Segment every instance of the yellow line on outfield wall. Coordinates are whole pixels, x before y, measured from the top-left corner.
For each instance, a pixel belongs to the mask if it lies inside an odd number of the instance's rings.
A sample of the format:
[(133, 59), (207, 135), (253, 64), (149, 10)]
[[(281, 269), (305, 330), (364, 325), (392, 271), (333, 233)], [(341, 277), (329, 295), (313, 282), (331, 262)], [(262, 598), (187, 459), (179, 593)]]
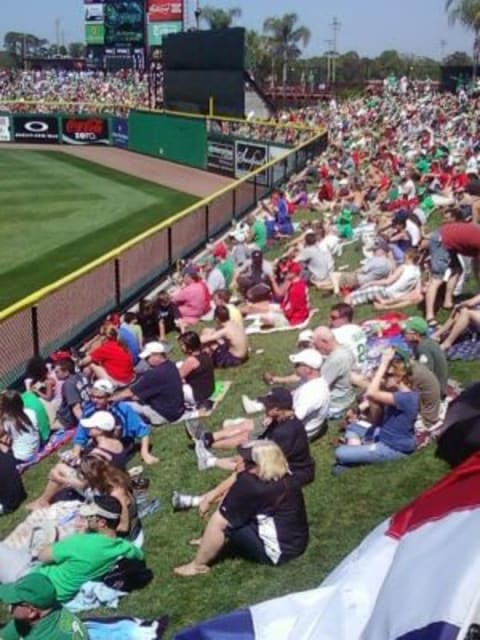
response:
[(157, 232), (170, 226), (177, 221), (204, 206), (223, 195), (230, 192), (241, 184), (251, 179), (253, 175), (258, 175), (314, 141), (326, 131), (321, 132), (294, 148), (286, 150), (285, 153), (240, 179), (216, 192), (141, 233), (131, 239), (67, 275), (37, 290), (28, 296), (0, 311), (0, 323), (14, 314), (33, 306), (42, 299), (106, 263), (118, 257), (127, 250), (145, 240)]

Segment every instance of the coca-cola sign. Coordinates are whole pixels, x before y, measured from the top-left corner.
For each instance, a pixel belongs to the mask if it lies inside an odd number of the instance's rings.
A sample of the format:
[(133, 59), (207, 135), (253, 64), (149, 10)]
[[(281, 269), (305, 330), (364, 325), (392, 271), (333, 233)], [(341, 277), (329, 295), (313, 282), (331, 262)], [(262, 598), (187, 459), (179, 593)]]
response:
[(148, 12), (149, 22), (181, 21), (183, 20), (183, 0), (148, 0)]
[(97, 144), (110, 144), (109, 125), (108, 119), (102, 118), (90, 118), (72, 117), (63, 119), (62, 136), (63, 143), (78, 145)]

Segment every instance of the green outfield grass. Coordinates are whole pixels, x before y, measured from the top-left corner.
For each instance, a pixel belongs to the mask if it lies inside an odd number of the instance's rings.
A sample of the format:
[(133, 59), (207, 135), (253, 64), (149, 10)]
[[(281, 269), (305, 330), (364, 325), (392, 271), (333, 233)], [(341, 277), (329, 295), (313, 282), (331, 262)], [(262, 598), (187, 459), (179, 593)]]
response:
[[(146, 558), (155, 575), (153, 582), (145, 589), (122, 600), (119, 611), (127, 615), (154, 617), (168, 613), (172, 619), (166, 638), (172, 638), (175, 631), (201, 620), (294, 591), (314, 588), (370, 530), (437, 480), (447, 471), (446, 465), (435, 458), (433, 445), (397, 462), (355, 469), (339, 477), (331, 475), (338, 424), (331, 423), (327, 436), (312, 444), (312, 452), (317, 464), (317, 479), (305, 490), (311, 537), (307, 551), (301, 558), (278, 568), (265, 567), (239, 560), (227, 560), (216, 565), (209, 574), (191, 579), (176, 578), (172, 573), (173, 566), (190, 560), (194, 552), (187, 542), (201, 533), (204, 524), (195, 511), (174, 513), (169, 505), (172, 489), (201, 494), (226, 476), (218, 471), (198, 472), (193, 451), (181, 425), (172, 425), (156, 429), (153, 435), (154, 452), (160, 459), (160, 463), (145, 470), (151, 481), (149, 496), (162, 500), (162, 509), (144, 520)], [(235, 370), (217, 372), (217, 378), (235, 382), (231, 390), (215, 414), (205, 421), (209, 428), (216, 429), (224, 419), (242, 415), (241, 395), (259, 396), (267, 389), (260, 378), (266, 369), (283, 375), (292, 371), (287, 357), (295, 348), (297, 331), (251, 336), (252, 355), (247, 364)], [(26, 473), (24, 478), (30, 500), (38, 496), (46, 480), (48, 471), (59, 458), (52, 456)], [(466, 386), (478, 378), (478, 362), (453, 362), (449, 374)], [(311, 324), (312, 328), (327, 322), (329, 307), (336, 301), (332, 298), (324, 299), (317, 291), (311, 291), (311, 302), (320, 310)], [(0, 540), (27, 514), (21, 507), (17, 513), (0, 518)], [(349, 247), (337, 264), (356, 268), (361, 256), (356, 247)], [(376, 315), (368, 304), (354, 309), (357, 321)], [(181, 355), (176, 345), (171, 357), (178, 360)], [(472, 281), (467, 289), (473, 293), (476, 284)], [(170, 344), (177, 345), (174, 336), (169, 336)], [(270, 252), (269, 257), (275, 257), (279, 252)], [(101, 615), (112, 615), (106, 609)], [(416, 313), (412, 307), (405, 312)], [(263, 354), (254, 353), (261, 347)]]
[(92, 163), (55, 151), (30, 151), (10, 149), (0, 149), (0, 221), (2, 232), (0, 236), (0, 309), (82, 266), (157, 223), (169, 217), (195, 202), (195, 197)]

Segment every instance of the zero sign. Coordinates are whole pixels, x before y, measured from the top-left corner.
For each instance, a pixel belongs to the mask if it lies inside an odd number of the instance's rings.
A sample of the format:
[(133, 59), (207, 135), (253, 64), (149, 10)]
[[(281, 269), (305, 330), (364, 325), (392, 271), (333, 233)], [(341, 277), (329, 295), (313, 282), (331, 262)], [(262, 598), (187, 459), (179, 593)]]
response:
[(47, 123), (38, 121), (33, 121), (25, 123), (24, 128), (28, 131), (32, 133), (43, 133), (49, 130), (49, 126)]

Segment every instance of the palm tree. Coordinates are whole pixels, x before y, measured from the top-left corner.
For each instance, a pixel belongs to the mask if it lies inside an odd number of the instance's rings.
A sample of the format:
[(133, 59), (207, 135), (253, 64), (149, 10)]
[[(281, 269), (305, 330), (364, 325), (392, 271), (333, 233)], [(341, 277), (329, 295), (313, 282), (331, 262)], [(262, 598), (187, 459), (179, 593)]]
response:
[(207, 5), (200, 9), (199, 10), (200, 20), (207, 24), (209, 29), (225, 29), (231, 27), (234, 19), (240, 17), (242, 13), (240, 8), (236, 7), (229, 9), (222, 9)]
[(449, 23), (452, 25), (459, 23), (474, 33), (473, 56), (473, 80), (476, 79), (479, 60), (480, 48), (480, 0), (446, 0), (445, 8), (448, 14)]
[(273, 70), (275, 58), (279, 57), (282, 61), (282, 81), (284, 88), (287, 82), (288, 68), (289, 61), (296, 59), (301, 55), (300, 43), (305, 47), (309, 42), (311, 35), (310, 30), (304, 26), (297, 26), (298, 21), (298, 17), (296, 13), (291, 13), (278, 17), (272, 17), (268, 18), (264, 21), (263, 28), (264, 32), (270, 37), (272, 61), (272, 72)]

